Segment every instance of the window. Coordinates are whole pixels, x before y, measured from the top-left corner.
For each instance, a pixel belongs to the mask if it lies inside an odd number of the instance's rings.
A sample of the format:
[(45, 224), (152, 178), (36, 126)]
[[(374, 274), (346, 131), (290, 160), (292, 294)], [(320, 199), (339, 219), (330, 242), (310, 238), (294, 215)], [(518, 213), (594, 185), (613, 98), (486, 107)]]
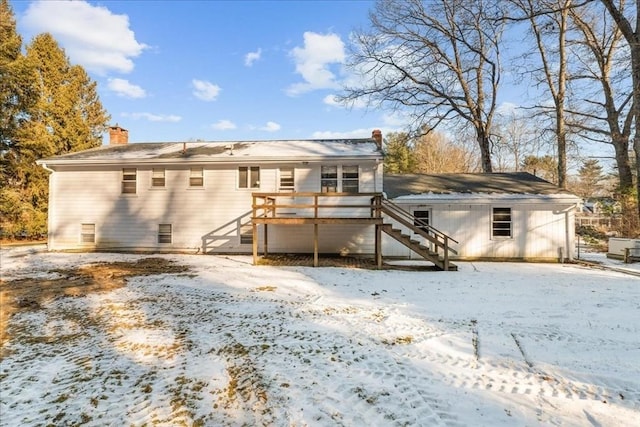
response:
[(243, 224), (240, 229), (240, 244), (252, 244), (253, 242), (253, 229), (252, 225), (250, 223), (246, 224)]
[(81, 243), (95, 243), (95, 224), (90, 224), (86, 223), (88, 224), (81, 224)]
[(152, 173), (152, 187), (165, 187), (165, 169), (159, 168), (153, 168)]
[(122, 170), (123, 174), (122, 179), (122, 194), (136, 194), (136, 182), (137, 170), (134, 168), (123, 168)]
[(414, 226), (420, 229), (425, 232), (429, 232), (430, 219), (430, 215), (429, 210), (416, 210), (413, 212), (414, 220)]
[(511, 208), (493, 208), (492, 229), (492, 237), (500, 237), (507, 238), (512, 237), (512, 217)]
[(172, 243), (172, 225), (170, 224), (159, 224), (158, 233), (158, 243)]
[(191, 187), (203, 187), (203, 168), (191, 168), (190, 170), (189, 185)]
[(280, 190), (293, 191), (295, 186), (294, 175), (294, 168), (280, 168)]
[(321, 192), (337, 192), (337, 166), (321, 166)]
[(358, 166), (342, 166), (342, 192), (349, 193), (359, 193), (359, 175)]
[(238, 184), (239, 188), (260, 188), (260, 167), (239, 167), (239, 180)]

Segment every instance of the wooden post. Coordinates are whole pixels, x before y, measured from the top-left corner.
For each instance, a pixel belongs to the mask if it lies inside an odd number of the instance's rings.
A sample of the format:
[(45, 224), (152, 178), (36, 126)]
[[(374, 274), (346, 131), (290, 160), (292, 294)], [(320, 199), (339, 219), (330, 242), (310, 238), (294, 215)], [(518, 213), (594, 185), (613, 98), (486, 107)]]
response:
[(257, 266), (258, 254), (257, 225), (255, 222), (252, 222), (252, 232), (253, 240), (252, 238), (253, 258), (253, 264)]
[(264, 240), (263, 245), (264, 257), (268, 256), (268, 226), (265, 222), (263, 229), (264, 229)]
[(444, 265), (444, 269), (445, 271), (449, 271), (449, 257), (448, 242), (448, 238), (445, 234), (444, 239), (444, 247), (443, 251)]
[(313, 266), (317, 268), (319, 264), (318, 259), (318, 225), (316, 222), (314, 225), (314, 257)]
[(380, 269), (382, 268), (382, 255), (381, 238), (382, 238), (381, 231), (381, 227), (383, 227), (379, 224), (375, 224), (375, 255), (377, 268)]

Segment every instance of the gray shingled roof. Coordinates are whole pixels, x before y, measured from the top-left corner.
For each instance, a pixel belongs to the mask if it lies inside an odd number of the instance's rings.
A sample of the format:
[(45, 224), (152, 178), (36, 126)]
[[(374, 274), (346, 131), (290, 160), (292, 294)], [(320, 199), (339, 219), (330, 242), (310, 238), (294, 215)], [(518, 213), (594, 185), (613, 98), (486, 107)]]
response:
[(390, 199), (403, 196), (430, 193), (437, 194), (467, 194), (484, 193), (550, 195), (564, 195), (573, 196), (570, 192), (563, 190), (551, 183), (526, 172), (519, 172), (515, 173), (471, 173), (449, 174), (384, 174), (384, 191)]

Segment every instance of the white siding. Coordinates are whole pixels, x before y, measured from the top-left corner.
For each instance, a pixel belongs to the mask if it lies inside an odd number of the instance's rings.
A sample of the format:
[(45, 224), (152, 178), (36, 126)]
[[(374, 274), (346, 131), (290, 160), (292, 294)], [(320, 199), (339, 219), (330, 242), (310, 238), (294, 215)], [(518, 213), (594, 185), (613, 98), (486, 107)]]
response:
[[(451, 254), (451, 258), (466, 259), (481, 259), (502, 258), (548, 260), (558, 260), (561, 254), (563, 258), (573, 258), (574, 237), (572, 205), (561, 205), (554, 203), (537, 203), (514, 200), (509, 203), (502, 200), (493, 204), (464, 204), (464, 202), (440, 204), (426, 199), (422, 205), (404, 203), (399, 205), (409, 212), (416, 208), (425, 209), (426, 205), (432, 210), (431, 225), (459, 242), (451, 246), (459, 252), (457, 256)], [(512, 238), (492, 238), (492, 207), (510, 207), (512, 211)], [(399, 243), (387, 236), (383, 240), (383, 256), (410, 257), (418, 257)], [(395, 228), (403, 228), (395, 224)]]
[[(282, 166), (295, 167), (296, 191), (317, 192), (320, 188), (320, 164), (275, 164), (263, 165), (246, 162), (241, 166), (260, 166), (260, 188), (238, 189), (238, 165), (201, 165), (165, 166), (165, 188), (152, 187), (152, 170), (159, 165), (137, 165), (137, 194), (121, 194), (122, 167), (94, 167), (90, 170), (80, 168), (60, 167), (50, 178), (49, 247), (53, 250), (85, 248), (133, 250), (251, 253), (252, 244), (240, 244), (240, 226), (251, 221), (252, 192), (275, 192), (278, 188), (278, 169)], [(320, 225), (320, 252), (372, 253), (374, 233), (371, 227), (326, 226)], [(313, 227), (273, 227), (269, 228), (269, 252), (312, 252)], [(382, 170), (373, 161), (360, 166), (361, 192), (374, 191), (377, 180), (375, 173)], [(80, 232), (82, 223), (96, 224), (96, 245), (80, 244)], [(200, 188), (189, 187), (190, 168), (194, 166), (204, 166), (204, 186)], [(158, 244), (158, 224), (172, 224), (172, 243)]]

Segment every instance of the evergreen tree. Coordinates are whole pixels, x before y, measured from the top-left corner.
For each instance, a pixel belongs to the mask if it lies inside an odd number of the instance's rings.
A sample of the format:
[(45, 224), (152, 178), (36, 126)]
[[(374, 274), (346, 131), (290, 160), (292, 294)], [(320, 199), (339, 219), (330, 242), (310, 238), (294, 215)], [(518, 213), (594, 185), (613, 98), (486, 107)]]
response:
[(597, 159), (588, 159), (583, 162), (582, 167), (578, 170), (579, 176), (579, 183), (575, 193), (584, 198), (599, 196), (603, 188), (602, 184), (604, 177), (603, 170)]
[(12, 10), (7, 0), (0, 0), (0, 159), (2, 171), (0, 181), (1, 186), (11, 185), (10, 177), (14, 172), (11, 167), (12, 160), (16, 154), (14, 150), (16, 133), (25, 112), (32, 106), (36, 99), (30, 83), (34, 80), (33, 70), (29, 67), (21, 53), (22, 40), (17, 32)]
[[(14, 236), (24, 233), (28, 235), (42, 235), (46, 233), (46, 217), (48, 197), (48, 173), (34, 163), (37, 159), (100, 146), (102, 133), (106, 130), (109, 118), (97, 95), (96, 83), (91, 80), (83, 68), (77, 65), (71, 65), (64, 51), (50, 34), (41, 34), (35, 37), (27, 47), (23, 58), (20, 54), (20, 38), (12, 38), (12, 50), (5, 47), (4, 23), (2, 51), (14, 52), (17, 42), (17, 60), (23, 66), (16, 71), (7, 67), (7, 82), (15, 80), (19, 84), (12, 86), (6, 85), (7, 90), (2, 99), (3, 107), (6, 98), (13, 107), (13, 117), (3, 109), (2, 135), (3, 185), (0, 194), (0, 214), (2, 218), (0, 225), (5, 235)], [(5, 0), (1, 0), (0, 11), (13, 19)], [(19, 102), (23, 93), (29, 95), (27, 102)], [(5, 74), (2, 78), (4, 91)], [(15, 20), (12, 30), (15, 34)], [(2, 23), (8, 21), (2, 17)]]
[(397, 174), (412, 173), (415, 169), (415, 159), (414, 155), (409, 137), (406, 133), (388, 133), (386, 140), (386, 144), (384, 164), (384, 172), (387, 173)]
[(555, 184), (558, 184), (557, 173), (557, 161), (551, 156), (547, 155), (539, 157), (537, 156), (529, 155), (522, 161), (521, 170), (532, 174)]

